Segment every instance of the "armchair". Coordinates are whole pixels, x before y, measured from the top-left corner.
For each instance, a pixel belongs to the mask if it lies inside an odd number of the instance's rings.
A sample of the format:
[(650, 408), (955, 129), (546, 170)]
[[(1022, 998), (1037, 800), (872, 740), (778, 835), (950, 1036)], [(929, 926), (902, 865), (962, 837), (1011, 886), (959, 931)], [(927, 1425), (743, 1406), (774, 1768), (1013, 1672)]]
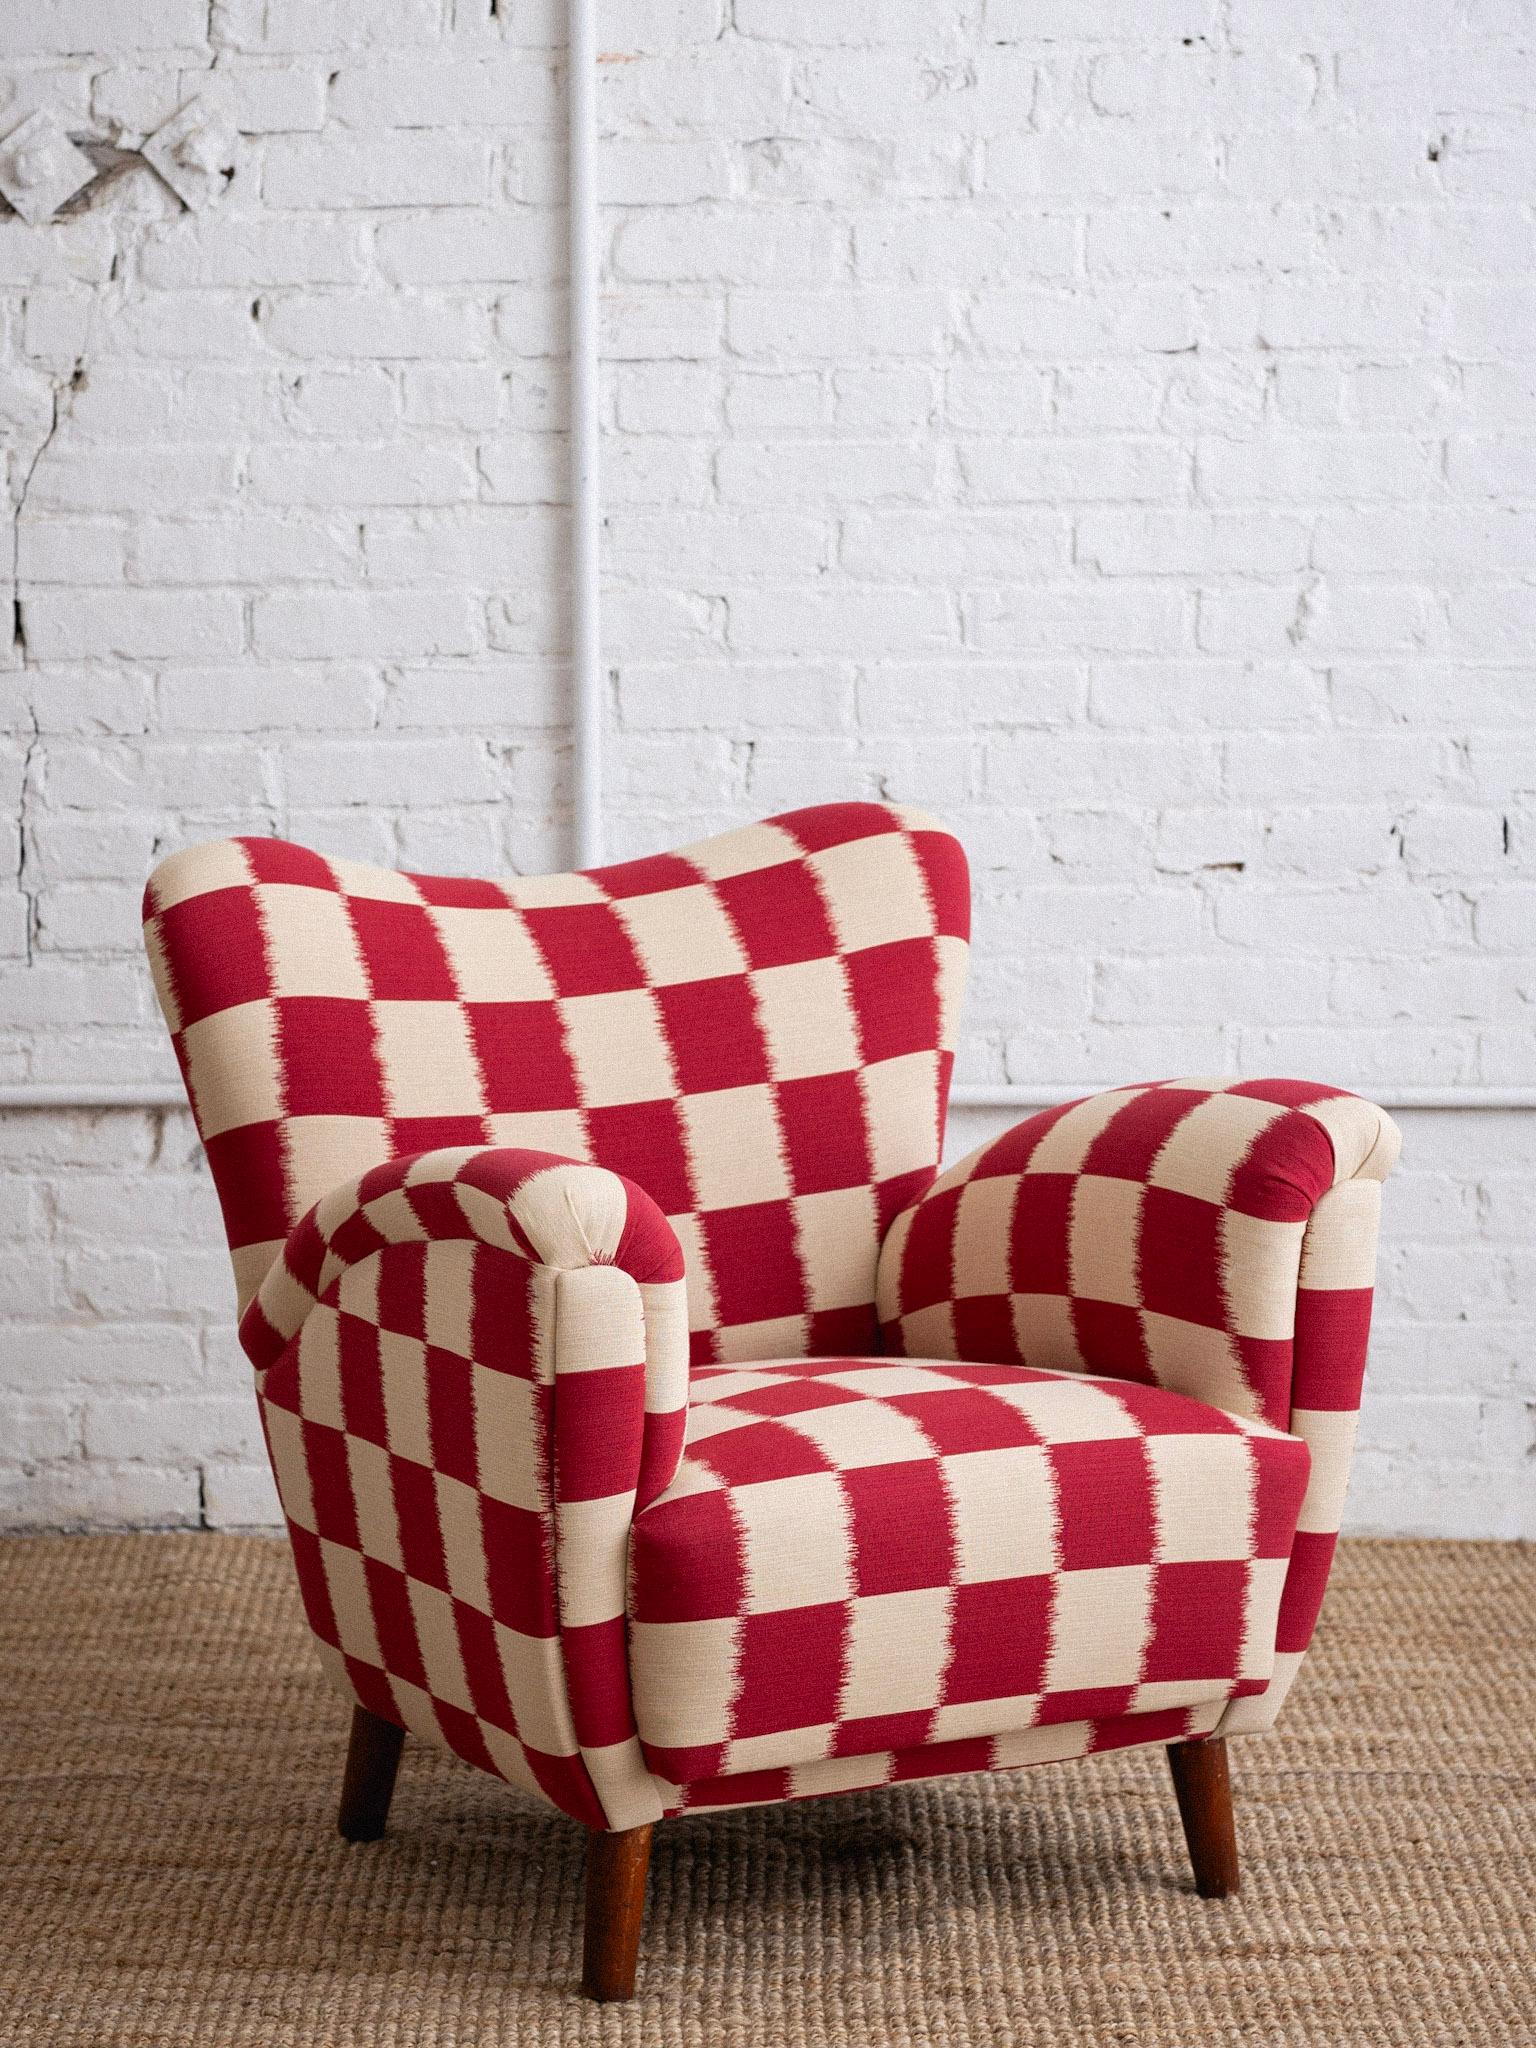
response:
[(968, 880), (958, 842), (920, 815), (869, 803), (810, 808), (666, 855), (581, 874), (492, 882), (394, 874), (257, 838), (193, 848), (160, 864), (146, 892), (146, 946), (224, 1213), (248, 1351), (307, 1616), (327, 1677), (354, 1709), (339, 1826), (353, 1841), (382, 1834), (405, 1731), (549, 1801), (590, 1829), (584, 1989), (598, 1999), (632, 1991), (651, 1827), (674, 1813), (1167, 1743), (1199, 1889), (1220, 1896), (1237, 1882), (1223, 1738), (1271, 1725), (1308, 1641), (1330, 1566), (1364, 1361), (1379, 1186), (1397, 1151), (1392, 1124), (1359, 1099), (1296, 1083), (1163, 1082), (1048, 1111), (937, 1174), (968, 928)]

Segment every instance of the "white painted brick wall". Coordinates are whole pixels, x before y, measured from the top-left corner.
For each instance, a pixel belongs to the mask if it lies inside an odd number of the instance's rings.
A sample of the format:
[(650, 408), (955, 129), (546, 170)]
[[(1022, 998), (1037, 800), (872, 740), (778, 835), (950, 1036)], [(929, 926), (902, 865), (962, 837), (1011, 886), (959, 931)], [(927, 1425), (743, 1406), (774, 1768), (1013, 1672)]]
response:
[[(872, 792), (932, 805), (961, 826), (976, 862), (977, 960), (965, 1078), (1086, 1080), (1227, 1067), (1297, 1070), (1360, 1085), (1531, 1083), (1536, 920), (1536, 123), (1536, 19), (1522, 0), (1426, 0), (1409, 19), (1361, 0), (956, 0), (602, 0), (608, 650), (614, 667), (609, 812), (614, 853), (652, 848), (796, 801)], [(567, 772), (564, 724), (561, 7), (541, 0), (34, 0), (0, 9), (0, 126), (45, 103), (80, 137), (130, 149), (198, 89), (226, 92), (245, 140), (240, 174), (219, 211), (192, 217), (138, 167), (44, 230), (0, 215), (0, 425), (16, 544), (0, 548), (0, 1079), (111, 1082), (171, 1075), (138, 949), (138, 888), (159, 852), (213, 832), (270, 829), (379, 861), (473, 871), (560, 864)], [(184, 1114), (25, 1114), (0, 1117), (0, 1515), (13, 1524), (252, 1522), (271, 1516), (211, 1194)], [(1534, 1534), (1536, 1116), (1420, 1114), (1389, 1197), (1379, 1331), (1352, 1516), (1359, 1527)]]

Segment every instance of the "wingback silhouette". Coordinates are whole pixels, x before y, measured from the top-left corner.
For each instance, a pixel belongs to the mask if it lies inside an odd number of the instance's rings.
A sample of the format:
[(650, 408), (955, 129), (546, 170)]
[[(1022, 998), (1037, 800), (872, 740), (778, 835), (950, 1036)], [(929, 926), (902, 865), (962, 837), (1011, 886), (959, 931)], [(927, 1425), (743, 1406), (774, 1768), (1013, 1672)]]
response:
[(601, 1999), (632, 1990), (651, 1825), (670, 1814), (1167, 1743), (1199, 1889), (1219, 1896), (1237, 1882), (1223, 1737), (1271, 1725), (1312, 1634), (1338, 1526), (1368, 1334), (1379, 1186), (1397, 1154), (1391, 1122), (1362, 1099), (1302, 1082), (1163, 1081), (1041, 1112), (941, 1175), (938, 1169), (968, 931), (968, 875), (959, 842), (918, 813), (858, 802), (805, 809), (667, 854), (579, 874), (492, 882), (393, 873), (255, 837), (196, 847), (162, 862), (146, 891), (146, 946), (222, 1206), (258, 1398), (308, 1618), (328, 1677), (355, 1709), (340, 1824), (352, 1840), (381, 1834), (405, 1730), (550, 1801), (590, 1829), (584, 1986)]

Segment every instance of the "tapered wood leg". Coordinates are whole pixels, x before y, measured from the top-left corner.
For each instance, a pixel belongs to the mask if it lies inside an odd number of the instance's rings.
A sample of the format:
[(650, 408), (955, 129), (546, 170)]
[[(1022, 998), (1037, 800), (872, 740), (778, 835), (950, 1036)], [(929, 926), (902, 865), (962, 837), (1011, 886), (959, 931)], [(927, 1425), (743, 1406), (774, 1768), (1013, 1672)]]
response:
[(350, 1842), (374, 1841), (384, 1834), (404, 1740), (404, 1730), (357, 1704), (354, 1709), (338, 1817), (339, 1832)]
[(588, 1998), (601, 2002), (625, 2000), (632, 1997), (653, 1829), (649, 1823), (625, 1831), (589, 1833), (586, 1868), (583, 1991)]
[(1170, 1744), (1168, 1753), (1176, 1795), (1198, 1893), (1205, 1898), (1226, 1898), (1239, 1890), (1239, 1874), (1226, 1743), (1224, 1739), (1210, 1738)]

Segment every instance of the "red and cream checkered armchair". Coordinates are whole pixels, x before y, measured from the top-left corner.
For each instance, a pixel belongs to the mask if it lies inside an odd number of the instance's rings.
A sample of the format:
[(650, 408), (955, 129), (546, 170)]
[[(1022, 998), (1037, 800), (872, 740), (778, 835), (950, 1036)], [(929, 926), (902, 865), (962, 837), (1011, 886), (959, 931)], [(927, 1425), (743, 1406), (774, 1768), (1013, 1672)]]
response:
[(249, 1357), (308, 1618), (326, 1674), (354, 1710), (340, 1825), (350, 1840), (381, 1834), (405, 1731), (554, 1804), (589, 1829), (585, 1988), (599, 1998), (630, 1994), (652, 1826), (671, 1814), (1073, 1758), (1132, 1744), (1167, 1744), (1199, 1889), (1219, 1896), (1237, 1882), (1223, 1738), (1272, 1724), (1313, 1632), (1337, 1532), (1365, 1357), (1380, 1190), (1399, 1145), (1391, 1121), (1360, 1098), (1301, 1082), (1163, 1081), (1035, 1114), (942, 1174), (937, 1170), (968, 932), (968, 872), (957, 840), (917, 813), (855, 802), (802, 810), (665, 855), (585, 873), (492, 882), (392, 873), (260, 837), (200, 846), (164, 861), (146, 894), (146, 945), (227, 1224)]

